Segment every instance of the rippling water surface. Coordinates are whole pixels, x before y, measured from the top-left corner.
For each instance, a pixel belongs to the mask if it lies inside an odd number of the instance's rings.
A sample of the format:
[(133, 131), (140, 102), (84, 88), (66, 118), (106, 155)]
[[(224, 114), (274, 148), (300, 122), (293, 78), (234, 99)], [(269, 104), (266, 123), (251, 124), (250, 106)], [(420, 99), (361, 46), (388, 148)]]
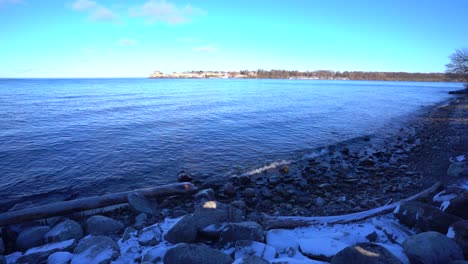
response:
[(424, 106), (440, 103), (451, 98), (446, 92), (462, 86), (454, 83), (426, 83), (284, 80), (214, 80), (98, 79), (31, 79), (27, 80), (0, 80), (0, 201), (16, 201), (61, 197), (73, 193), (92, 195), (138, 188), (175, 181), (177, 173), (182, 170), (217, 177), (227, 177), (233, 174), (245, 173), (276, 161), (298, 159), (318, 147), (365, 135), (373, 134), (386, 128), (395, 127)]

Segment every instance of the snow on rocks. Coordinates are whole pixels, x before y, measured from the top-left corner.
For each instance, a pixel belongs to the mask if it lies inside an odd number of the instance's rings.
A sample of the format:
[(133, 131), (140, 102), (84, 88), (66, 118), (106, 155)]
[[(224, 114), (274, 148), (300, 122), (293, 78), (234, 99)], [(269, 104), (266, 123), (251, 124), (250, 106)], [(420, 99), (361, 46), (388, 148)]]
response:
[(101, 236), (87, 236), (79, 242), (75, 249), (73, 253), (74, 255), (71, 261), (71, 264), (93, 263), (100, 264), (107, 264), (114, 260), (118, 258), (120, 254), (120, 250), (118, 244), (109, 237)]
[(437, 208), (425, 203), (414, 201), (406, 202), (401, 204), (398, 211), (395, 212), (395, 216), (400, 220), (400, 222), (412, 228), (415, 227), (423, 231), (428, 231), (430, 230), (437, 231), (444, 234), (446, 233), (450, 225), (462, 219), (458, 217), (441, 211)]
[(324, 238), (313, 238), (309, 239), (305, 239), (299, 240), (299, 249), (304, 255), (313, 259), (328, 261), (335, 255), (340, 251), (349, 246), (348, 244), (339, 241), (334, 239)]
[(249, 256), (257, 256), (267, 260), (272, 260), (276, 257), (277, 253), (275, 248), (266, 244), (254, 241), (244, 240), (238, 240), (235, 245), (235, 251), (234, 253), (235, 259), (243, 258), (247, 258)]
[(463, 254), (461, 249), (453, 239), (434, 231), (429, 231), (409, 237), (402, 245), (405, 253), (408, 257), (411, 263), (420, 263), (437, 264), (448, 263), (455, 260), (463, 260)]
[(63, 251), (69, 251), (73, 250), (73, 249), (76, 244), (76, 239), (71, 239), (69, 240), (52, 243), (37, 247), (29, 249), (21, 256), (14, 262), (18, 264), (23, 263), (39, 263), (47, 260), (50, 255), (56, 252)]
[(161, 242), (162, 238), (162, 232), (161, 227), (157, 224), (156, 224), (149, 227), (147, 227), (143, 229), (139, 232), (139, 238), (138, 240), (141, 246), (155, 246)]
[(44, 236), (44, 238), (46, 242), (58, 242), (67, 240), (71, 239), (75, 239), (80, 240), (83, 236), (83, 230), (80, 225), (76, 221), (70, 220), (66, 220), (54, 226), (49, 232), (47, 232)]
[(16, 245), (19, 250), (26, 250), (30, 248), (36, 247), (44, 244), (44, 235), (50, 231), (50, 227), (46, 226), (35, 226), (37, 227), (32, 227), (24, 230), (19, 234), (16, 240)]
[(227, 224), (220, 234), (220, 240), (222, 243), (233, 242), (240, 240), (249, 240), (262, 242), (264, 239), (263, 229), (262, 226), (255, 222), (249, 221), (250, 222), (231, 223)]
[(87, 230), (87, 234), (96, 235), (110, 235), (115, 234), (119, 232), (123, 229), (124, 225), (122, 223), (111, 218), (99, 215), (94, 215), (87, 220), (86, 224)]

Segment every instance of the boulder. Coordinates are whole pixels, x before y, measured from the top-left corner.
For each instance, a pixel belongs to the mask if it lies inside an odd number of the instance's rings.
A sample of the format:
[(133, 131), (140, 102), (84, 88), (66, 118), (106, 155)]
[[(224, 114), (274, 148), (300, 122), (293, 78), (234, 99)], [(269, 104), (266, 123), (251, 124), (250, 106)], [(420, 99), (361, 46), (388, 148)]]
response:
[(463, 195), (457, 197), (451, 200), (450, 203), (445, 211), (446, 212), (459, 217), (463, 219), (468, 220), (468, 209), (467, 211), (468, 205), (468, 195), (463, 194)]
[(203, 206), (196, 208), (194, 214), (185, 216), (170, 229), (165, 236), (165, 239), (172, 244), (183, 243), (190, 243), (195, 241), (197, 237), (197, 232), (207, 226), (214, 224), (220, 224), (226, 222), (239, 222), (244, 219), (243, 212), (239, 209), (232, 206), (213, 201), (208, 201), (203, 204)]
[(161, 242), (162, 240), (162, 231), (160, 226), (156, 224), (156, 225), (151, 226), (143, 229), (139, 232), (138, 237), (138, 241), (140, 245), (145, 246), (155, 246)]
[(412, 201), (410, 202), (402, 203), (394, 212), (395, 217), (399, 219), (401, 223), (411, 228), (417, 227), (422, 231), (436, 231), (443, 234), (446, 234), (450, 225), (462, 219), (458, 217), (441, 211), (437, 208), (432, 206), (421, 202)]
[(87, 229), (87, 233), (93, 235), (110, 235), (115, 234), (119, 232), (123, 229), (124, 225), (120, 222), (108, 217), (98, 215), (94, 215), (87, 220), (86, 225)]
[(148, 219), (147, 214), (143, 213), (140, 214), (135, 217), (134, 229), (135, 228), (139, 230), (143, 228), (148, 225)]
[(122, 242), (124, 242), (128, 240), (137, 234), (138, 230), (134, 229), (136, 228), (131, 227), (127, 227), (125, 230), (123, 235), (122, 236)]
[(332, 259), (331, 263), (334, 264), (393, 264), (402, 263), (397, 257), (393, 255), (390, 251), (379, 245), (371, 243), (359, 243), (359, 244), (352, 246), (347, 247), (336, 254)]
[(214, 200), (214, 193), (213, 189), (209, 188), (210, 189), (206, 189), (198, 191), (194, 196), (194, 198), (195, 202), (199, 203), (200, 202), (210, 201)]
[(197, 237), (197, 225), (193, 215), (186, 215), (180, 220), (165, 234), (164, 239), (173, 244), (181, 243), (185, 242), (186, 243), (190, 243), (195, 241)]
[(349, 245), (334, 239), (322, 238), (312, 238), (310, 239), (303, 239), (299, 240), (299, 249), (302, 254), (312, 259), (320, 260), (329, 262), (336, 254), (349, 246)]
[(24, 251), (30, 248), (39, 246), (44, 244), (44, 235), (48, 232), (50, 231), (50, 227), (46, 226), (35, 226), (37, 227), (32, 227), (25, 230), (21, 232), (18, 236), (16, 240), (16, 245), (18, 249)]
[(0, 237), (0, 255), (3, 255), (5, 251), (5, 247), (3, 239)]
[(68, 252), (55, 252), (49, 256), (47, 260), (47, 264), (66, 264), (70, 263), (71, 260), (73, 256), (74, 255)]
[(468, 175), (468, 163), (463, 161), (458, 162), (457, 160), (457, 162), (453, 162), (449, 167), (447, 171), (447, 175), (451, 177), (457, 177), (455, 178), (462, 177), (467, 177)]
[[(255, 255), (251, 255), (241, 259), (241, 260), (235, 263), (246, 264), (270, 264), (270, 262), (262, 258)], [(283, 263), (282, 261), (281, 263)]]
[(246, 258), (250, 256), (256, 256), (265, 259), (272, 259), (276, 257), (277, 253), (275, 248), (269, 245), (262, 243), (254, 241), (244, 240), (238, 240), (235, 245), (235, 259), (244, 258)]
[(458, 222), (457, 222), (452, 225), (449, 230), (447, 236), (454, 239), (454, 240), (461, 248), (463, 252), (465, 260), (466, 259), (468, 259), (468, 220), (463, 220)]
[(73, 239), (80, 240), (83, 236), (83, 230), (79, 224), (75, 221), (71, 220), (67, 220), (65, 221), (60, 223), (56, 225), (48, 232), (44, 235), (44, 238), (46, 242), (58, 242)]
[(230, 264), (234, 261), (230, 256), (221, 251), (214, 249), (202, 244), (201, 245), (181, 243), (172, 248), (168, 250), (163, 259), (163, 263), (180, 264), (192, 263), (215, 264)]
[(183, 171), (181, 172), (180, 172), (177, 178), (178, 182), (191, 182), (193, 179), (189, 174)]
[(444, 264), (454, 260), (463, 260), (463, 256), (461, 248), (450, 238), (437, 232), (430, 231), (411, 236), (404, 241), (402, 246), (411, 263), (440, 264)]
[(264, 239), (263, 230), (262, 226), (255, 222), (251, 222), (230, 223), (226, 224), (225, 228), (221, 231), (220, 236), (220, 241), (224, 243), (230, 242), (234, 242), (240, 240), (246, 240), (257, 241), (262, 242)]
[(72, 251), (76, 244), (76, 239), (69, 239), (71, 240), (62, 241), (48, 244), (33, 248), (26, 251), (23, 256), (19, 257), (16, 261), (17, 264), (28, 263), (38, 263), (45, 262), (51, 254), (56, 252), (67, 251)]
[(165, 254), (166, 254), (167, 248), (165, 247), (154, 247), (146, 252), (143, 257), (141, 262), (157, 263), (162, 261)]
[(74, 255), (71, 261), (71, 264), (81, 264), (85, 263), (102, 264), (108, 264), (112, 261), (118, 258), (120, 254), (120, 250), (118, 245), (111, 238), (103, 236), (88, 236), (80, 241), (75, 249), (73, 253)]
[(157, 212), (157, 203), (154, 201), (149, 200), (149, 199), (142, 195), (138, 193), (132, 193), (127, 196), (128, 204), (129, 204), (132, 211), (138, 213), (144, 213), (150, 215), (155, 215)]

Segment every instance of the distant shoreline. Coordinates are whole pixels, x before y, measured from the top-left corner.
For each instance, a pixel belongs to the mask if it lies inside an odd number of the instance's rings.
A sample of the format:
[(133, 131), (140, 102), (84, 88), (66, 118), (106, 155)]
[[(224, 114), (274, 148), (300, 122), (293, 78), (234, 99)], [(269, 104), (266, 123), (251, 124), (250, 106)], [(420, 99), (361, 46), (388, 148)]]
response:
[(148, 78), (153, 79), (281, 79), (304, 80), (339, 80), (352, 81), (356, 80), (363, 81), (402, 81), (425, 82), (462, 82), (463, 80), (458, 76), (452, 74), (442, 73), (419, 73), (397, 72), (374, 72), (352, 71), (346, 71), (342, 72), (338, 71), (311, 71), (301, 72), (297, 71), (275, 70), (266, 71), (262, 70), (252, 71), (244, 70), (242, 71), (201, 71), (175, 72), (167, 74), (160, 71), (153, 72)]

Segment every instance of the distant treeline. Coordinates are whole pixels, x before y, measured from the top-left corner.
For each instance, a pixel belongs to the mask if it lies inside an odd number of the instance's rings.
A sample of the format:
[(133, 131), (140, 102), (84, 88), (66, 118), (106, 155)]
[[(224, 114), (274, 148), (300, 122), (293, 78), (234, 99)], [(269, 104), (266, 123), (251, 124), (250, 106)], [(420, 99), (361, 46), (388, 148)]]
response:
[(335, 79), (352, 80), (372, 80), (395, 81), (431, 81), (435, 82), (448, 81), (462, 81), (457, 75), (444, 73), (419, 73), (397, 72), (375, 72), (353, 71), (331, 71), (327, 70), (311, 71), (302, 72), (298, 71), (274, 70), (267, 71), (262, 69), (256, 71), (256, 75), (251, 71), (240, 71), (240, 74), (250, 76), (255, 78), (278, 79), (320, 79), (331, 80)]

